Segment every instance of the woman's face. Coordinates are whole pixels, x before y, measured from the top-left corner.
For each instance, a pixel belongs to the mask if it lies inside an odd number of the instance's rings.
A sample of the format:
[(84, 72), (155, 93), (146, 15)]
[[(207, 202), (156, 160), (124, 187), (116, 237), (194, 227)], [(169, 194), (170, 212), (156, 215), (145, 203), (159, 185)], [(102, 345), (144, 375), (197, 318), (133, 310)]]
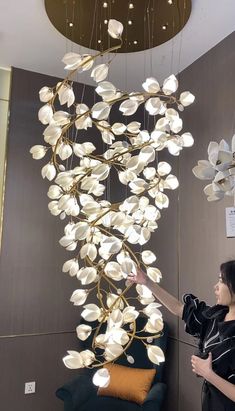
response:
[(231, 295), (230, 291), (227, 285), (227, 284), (224, 283), (222, 279), (221, 274), (219, 274), (219, 279), (217, 283), (214, 287), (214, 289), (217, 301), (215, 302), (218, 304), (228, 306), (235, 303), (235, 294)]

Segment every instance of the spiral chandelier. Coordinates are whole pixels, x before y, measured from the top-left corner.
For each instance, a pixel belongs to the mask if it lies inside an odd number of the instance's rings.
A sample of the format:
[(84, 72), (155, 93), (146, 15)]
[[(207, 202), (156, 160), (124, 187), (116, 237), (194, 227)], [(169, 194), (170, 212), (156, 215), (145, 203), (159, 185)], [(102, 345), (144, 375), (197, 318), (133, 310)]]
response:
[[(158, 304), (147, 286), (130, 284), (126, 279), (129, 274), (135, 274), (138, 268), (144, 269), (151, 280), (159, 283), (163, 275), (155, 265), (156, 255), (145, 246), (157, 228), (162, 210), (168, 207), (169, 201), (166, 191), (176, 189), (178, 185), (177, 177), (171, 173), (171, 165), (165, 161), (158, 161), (158, 153), (165, 149), (173, 156), (178, 156), (183, 149), (193, 145), (193, 138), (190, 132), (181, 133), (183, 125), (179, 112), (194, 101), (194, 96), (187, 90), (177, 96), (178, 82), (176, 77), (172, 75), (165, 79), (162, 86), (152, 76), (144, 81), (140, 92), (128, 92), (120, 90), (107, 79), (109, 68), (117, 51), (122, 45), (123, 24), (111, 18), (108, 23), (108, 34), (117, 41), (117, 45), (93, 55), (82, 55), (71, 52), (67, 53), (62, 60), (68, 73), (67, 77), (53, 87), (44, 86), (39, 92), (40, 99), (43, 104), (39, 111), (38, 116), (41, 123), (46, 126), (43, 133), (44, 145), (34, 145), (30, 150), (34, 159), (39, 160), (48, 155), (50, 160), (41, 168), (42, 177), (52, 182), (48, 192), (49, 202), (48, 206), (51, 214), (65, 221), (64, 234), (58, 242), (72, 255), (64, 264), (62, 270), (77, 279), (82, 286), (75, 290), (71, 297), (71, 302), (76, 306), (84, 306), (81, 315), (87, 324), (80, 324), (76, 329), (78, 339), (84, 341), (93, 333), (92, 348), (82, 351), (69, 351), (63, 360), (67, 368), (76, 369), (87, 367), (98, 369), (92, 378), (95, 384), (103, 387), (109, 384), (109, 371), (102, 365), (114, 361), (121, 355), (125, 354), (129, 363), (135, 360), (128, 355), (128, 348), (134, 339), (139, 339), (146, 347), (148, 357), (155, 365), (165, 360), (161, 349), (150, 342), (160, 336), (163, 328), (163, 317)], [(91, 70), (91, 76), (97, 85), (95, 90), (100, 99), (90, 108), (82, 102), (77, 102), (73, 88), (73, 80), (75, 73)], [(109, 179), (111, 170), (117, 174), (120, 183), (126, 187), (126, 196), (115, 203), (104, 197), (106, 189), (105, 180)], [(141, 337), (136, 326), (136, 320), (140, 313), (135, 306), (135, 300), (127, 297), (130, 287), (136, 287), (136, 298), (143, 306), (142, 314), (147, 318), (143, 331), (149, 335)], [(128, 122), (128, 116), (133, 116), (141, 105), (153, 119), (155, 124), (151, 130), (143, 129), (141, 123), (137, 121)], [(88, 135), (91, 127), (95, 128), (105, 147), (104, 152), (98, 154), (94, 141), (79, 142), (79, 132), (86, 130)], [(110, 123), (109, 116), (114, 104), (118, 106), (125, 120), (121, 122)], [(107, 63), (96, 64), (97, 59), (107, 55), (111, 56)], [(89, 303), (90, 296), (97, 297), (97, 304)], [(56, 109), (55, 105), (67, 106), (67, 110)], [(89, 323), (95, 321), (99, 324), (94, 329)], [(140, 252), (136, 253), (133, 249), (136, 245), (140, 247)], [(102, 351), (102, 355), (97, 355), (97, 348)], [(69, 163), (69, 158), (74, 160)]]

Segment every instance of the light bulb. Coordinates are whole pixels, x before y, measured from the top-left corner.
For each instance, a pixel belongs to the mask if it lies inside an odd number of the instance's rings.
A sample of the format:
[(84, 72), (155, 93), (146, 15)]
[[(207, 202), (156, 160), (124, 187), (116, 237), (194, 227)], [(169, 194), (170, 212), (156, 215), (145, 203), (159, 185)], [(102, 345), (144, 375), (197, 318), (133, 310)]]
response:
[(101, 368), (95, 373), (92, 380), (94, 385), (98, 386), (99, 387), (107, 387), (109, 384), (110, 380), (110, 376), (109, 371), (105, 368)]
[(135, 361), (133, 357), (129, 355), (127, 356), (127, 360), (130, 364), (134, 364)]

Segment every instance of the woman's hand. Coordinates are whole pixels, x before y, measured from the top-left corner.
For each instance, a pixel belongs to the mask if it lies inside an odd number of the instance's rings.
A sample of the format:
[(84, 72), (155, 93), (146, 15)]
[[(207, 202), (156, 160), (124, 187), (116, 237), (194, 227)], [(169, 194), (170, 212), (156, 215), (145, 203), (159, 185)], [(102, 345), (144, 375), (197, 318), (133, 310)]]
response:
[(212, 372), (213, 374), (212, 365), (212, 355), (210, 352), (209, 355), (207, 359), (202, 359), (197, 356), (194, 355), (191, 357), (192, 371), (196, 374), (202, 377), (207, 380), (209, 380), (211, 375)]
[(137, 283), (143, 285), (147, 285), (148, 279), (148, 277), (146, 273), (139, 268), (136, 269), (136, 274), (132, 273), (127, 277), (128, 280), (134, 283)]

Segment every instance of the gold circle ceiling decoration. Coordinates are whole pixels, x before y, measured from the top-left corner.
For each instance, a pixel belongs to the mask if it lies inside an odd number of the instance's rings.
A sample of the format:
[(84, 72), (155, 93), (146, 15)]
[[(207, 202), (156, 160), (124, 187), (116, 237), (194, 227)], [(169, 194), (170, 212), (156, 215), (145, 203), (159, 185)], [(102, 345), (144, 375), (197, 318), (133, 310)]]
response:
[(124, 53), (140, 51), (152, 48), (164, 43), (172, 38), (183, 29), (189, 18), (191, 11), (191, 0), (109, 0), (105, 1), (101, 0), (67, 0), (61, 1), (49, 0), (45, 0), (45, 6), (47, 14), (51, 22), (58, 31), (71, 41), (88, 48), (101, 51), (106, 49), (115, 44), (115, 40), (112, 41), (107, 34), (107, 25), (110, 18), (115, 19), (123, 23), (124, 27), (123, 40), (123, 44), (119, 52)]

